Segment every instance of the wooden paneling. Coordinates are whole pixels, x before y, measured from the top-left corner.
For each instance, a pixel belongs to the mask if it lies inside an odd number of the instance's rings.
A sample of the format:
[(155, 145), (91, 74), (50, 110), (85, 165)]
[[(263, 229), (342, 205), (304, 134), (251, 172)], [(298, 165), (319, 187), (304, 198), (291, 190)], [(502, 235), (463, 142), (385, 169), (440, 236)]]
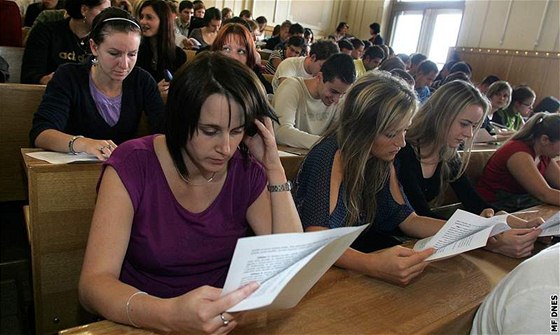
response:
[(522, 84), (530, 86), (537, 94), (537, 102), (547, 96), (554, 96), (558, 97), (560, 94), (560, 82), (558, 74), (560, 73), (560, 53), (556, 52), (529, 51), (521, 50), (489, 49), (466, 47), (450, 48), (450, 52), (456, 52), (462, 60), (470, 64), (473, 69), (473, 74), (472, 78), (473, 82), (478, 83), (486, 76), (491, 74), (496, 75), (502, 79), (507, 81), (514, 87)]
[(6, 84), (0, 84), (0, 162), (0, 201), (10, 201), (23, 200), (27, 199), (27, 187), (24, 181), (24, 175), (21, 163), (21, 159), (20, 148), (30, 146), (29, 139), (29, 132), (31, 128), (33, 115), (38, 108), (46, 86), (40, 85)]

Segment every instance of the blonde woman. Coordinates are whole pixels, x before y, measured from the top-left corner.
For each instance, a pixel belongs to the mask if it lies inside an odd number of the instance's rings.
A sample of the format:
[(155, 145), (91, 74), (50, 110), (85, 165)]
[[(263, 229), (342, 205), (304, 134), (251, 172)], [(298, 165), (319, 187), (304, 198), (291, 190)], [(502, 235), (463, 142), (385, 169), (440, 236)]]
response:
[[(473, 135), (479, 128), (490, 107), (489, 103), (475, 87), (465, 81), (458, 80), (442, 85), (420, 109), (406, 135), (407, 145), (397, 156), (401, 166), (398, 176), (406, 196), (417, 214), (443, 219), (444, 217), (431, 210), (432, 205), (437, 205), (448, 185), (452, 188), (466, 210), (487, 217), (494, 216), (494, 208), (481, 198), (464, 173), (469, 162), (473, 141)], [(512, 257), (522, 257), (529, 256), (540, 231), (530, 228), (538, 224), (538, 220), (527, 222), (512, 217), (507, 219), (510, 225), (526, 229), (513, 229), (488, 240), (487, 249)], [(462, 145), (463, 153), (459, 155), (458, 150)]]
[(335, 265), (403, 286), (421, 273), (427, 264), (424, 260), (433, 253), (432, 249), (418, 252), (399, 246), (399, 239), (404, 235), (421, 238), (433, 235), (442, 227), (443, 221), (417, 215), (404, 196), (397, 179), (397, 167), (394, 163), (394, 159), (399, 150), (405, 146), (405, 134), (417, 107), (416, 96), (408, 84), (384, 72), (366, 74), (356, 81), (349, 91), (343, 104), (339, 120), (311, 150), (300, 168), (296, 182), (295, 199), (297, 208), (306, 231), (314, 231), (370, 223), (371, 225), (337, 261)]

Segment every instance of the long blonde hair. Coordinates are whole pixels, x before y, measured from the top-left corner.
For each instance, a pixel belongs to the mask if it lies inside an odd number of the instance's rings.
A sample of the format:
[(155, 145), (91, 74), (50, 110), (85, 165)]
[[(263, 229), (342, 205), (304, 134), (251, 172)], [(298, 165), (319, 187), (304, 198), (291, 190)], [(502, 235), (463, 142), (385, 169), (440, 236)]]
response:
[(363, 212), (366, 222), (374, 222), (377, 209), (376, 195), (383, 187), (389, 178), (390, 166), (391, 162), (387, 162), (374, 157), (370, 153), (372, 145), (376, 137), (382, 134), (395, 125), (401, 124), (404, 120), (412, 118), (417, 108), (416, 96), (408, 84), (399, 78), (393, 77), (386, 71), (377, 71), (368, 73), (357, 80), (349, 90), (341, 107), (341, 114), (336, 123), (327, 132), (324, 138), (336, 134), (342, 162), (344, 194), (344, 202), (348, 213), (346, 225), (353, 225), (360, 221)]
[[(490, 109), (490, 103), (486, 97), (470, 83), (460, 80), (456, 80), (445, 84), (439, 88), (435, 92), (422, 106), (416, 115), (411, 126), (407, 132), (406, 139), (413, 147), (419, 160), (437, 154), (438, 160), (442, 163), (440, 177), (440, 192), (435, 201), (437, 203), (443, 195), (448, 183), (458, 179), (465, 171), (469, 161), (473, 144), (473, 137), (466, 139), (463, 148), (463, 155), (459, 157), (457, 148), (452, 148), (447, 145), (448, 132), (458, 115), (471, 105), (481, 106), (483, 113), (481, 120), (475, 127), (473, 134), (478, 130)], [(459, 166), (456, 174), (452, 176), (452, 164), (459, 162)], [(432, 149), (427, 152), (419, 152), (421, 147), (428, 147)]]

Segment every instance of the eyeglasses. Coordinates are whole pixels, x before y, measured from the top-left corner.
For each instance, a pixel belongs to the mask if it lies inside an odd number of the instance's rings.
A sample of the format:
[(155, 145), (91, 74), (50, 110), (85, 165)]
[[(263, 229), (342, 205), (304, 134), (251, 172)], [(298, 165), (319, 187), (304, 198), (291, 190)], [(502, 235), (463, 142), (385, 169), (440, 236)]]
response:
[(523, 102), (519, 102), (523, 105), (528, 107), (530, 107), (528, 108), (532, 110), (533, 108), (533, 104), (528, 104)]

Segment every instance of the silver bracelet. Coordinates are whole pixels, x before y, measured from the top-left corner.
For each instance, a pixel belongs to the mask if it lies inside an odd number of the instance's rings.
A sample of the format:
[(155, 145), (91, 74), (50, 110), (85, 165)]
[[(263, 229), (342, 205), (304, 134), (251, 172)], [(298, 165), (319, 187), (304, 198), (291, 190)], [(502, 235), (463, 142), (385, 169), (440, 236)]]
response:
[(74, 149), (74, 142), (79, 138), (84, 138), (84, 136), (80, 135), (76, 135), (75, 137), (74, 135), (68, 143), (68, 150), (70, 154), (77, 154), (77, 153)]
[(148, 293), (142, 291), (138, 291), (134, 293), (128, 298), (128, 299), (126, 303), (126, 312), (129, 323), (133, 326), (137, 328), (141, 328), (138, 325), (133, 322), (130, 316), (130, 312), (129, 309), (132, 298), (136, 296), (137, 295), (142, 295), (140, 294), (148, 295)]
[(286, 182), (286, 183), (278, 185), (268, 185), (267, 188), (269, 192), (278, 192), (291, 191), (292, 187), (292, 183), (289, 181)]

